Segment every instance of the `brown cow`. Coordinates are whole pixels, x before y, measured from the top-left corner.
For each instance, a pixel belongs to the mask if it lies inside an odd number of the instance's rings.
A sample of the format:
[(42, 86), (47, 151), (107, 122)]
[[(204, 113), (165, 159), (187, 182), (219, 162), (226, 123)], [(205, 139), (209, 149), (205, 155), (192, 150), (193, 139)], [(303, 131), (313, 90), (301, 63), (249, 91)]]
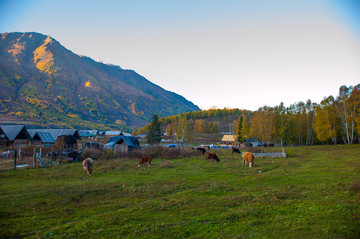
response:
[(94, 164), (93, 159), (89, 158), (86, 158), (83, 162), (82, 164), (84, 169), (84, 172), (88, 174), (90, 177), (92, 174), (92, 172), (93, 162)]
[(143, 164), (148, 163), (148, 166), (150, 166), (152, 161), (152, 156), (143, 156), (140, 160), (138, 164), (138, 168), (139, 167)]
[(206, 152), (206, 161), (210, 160), (208, 159), (213, 159), (217, 161), (218, 163), (220, 160), (216, 154), (217, 153)]
[(252, 167), (254, 160), (254, 155), (250, 152), (245, 152), (243, 155), (243, 162), (242, 164), (243, 166), (247, 164), (245, 163), (248, 163), (250, 168)]

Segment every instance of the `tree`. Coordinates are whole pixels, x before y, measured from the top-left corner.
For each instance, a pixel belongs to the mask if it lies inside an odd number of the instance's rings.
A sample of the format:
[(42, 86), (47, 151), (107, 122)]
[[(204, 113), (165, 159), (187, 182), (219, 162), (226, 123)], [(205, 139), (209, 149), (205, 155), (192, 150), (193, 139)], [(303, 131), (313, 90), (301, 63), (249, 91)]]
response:
[(150, 123), (147, 138), (147, 143), (152, 144), (150, 145), (156, 144), (161, 142), (161, 131), (159, 119), (157, 115), (155, 113), (152, 118), (152, 122)]
[(240, 142), (240, 143), (244, 142), (244, 140), (242, 134), (243, 118), (244, 118), (242, 114), (236, 121), (235, 119), (234, 126), (235, 128), (234, 133), (236, 136), (236, 141)]
[(186, 121), (186, 117), (182, 116), (179, 119), (177, 127), (177, 139), (179, 143), (180, 141), (182, 145), (185, 142), (183, 141), (188, 141), (188, 142), (192, 140), (192, 131), (190, 122), (187, 119)]
[(174, 134), (176, 130), (176, 126), (175, 122), (173, 122), (168, 124), (167, 123), (166, 130), (166, 134), (170, 136)]
[(250, 126), (247, 118), (244, 113), (243, 115), (243, 119), (241, 129), (241, 136), (243, 140), (244, 143), (247, 139), (251, 138), (250, 137)]
[(341, 131), (341, 135), (343, 139), (344, 143), (349, 143), (349, 144), (353, 143), (357, 135), (356, 128), (357, 115), (360, 108), (360, 101), (359, 103), (360, 95), (360, 85), (354, 86), (356, 87), (350, 86), (351, 87), (341, 86), (340, 88), (339, 95), (335, 102), (336, 113), (340, 120)]
[(331, 95), (330, 97), (324, 99), (321, 103), (316, 109), (316, 114), (314, 119), (314, 123), (313, 127), (317, 137), (320, 141), (325, 142), (331, 139), (334, 144), (338, 143), (337, 142), (337, 120), (338, 122), (335, 112), (335, 108), (333, 104), (334, 103), (334, 99)]
[(258, 141), (263, 142), (267, 141), (270, 142), (274, 140), (275, 138), (275, 131), (276, 127), (275, 120), (275, 113), (274, 109), (269, 107), (265, 106), (254, 113), (251, 124), (250, 129), (250, 134), (252, 137), (256, 137)]
[(195, 133), (206, 133), (206, 125), (204, 120), (202, 119), (196, 119), (194, 124), (193, 131)]

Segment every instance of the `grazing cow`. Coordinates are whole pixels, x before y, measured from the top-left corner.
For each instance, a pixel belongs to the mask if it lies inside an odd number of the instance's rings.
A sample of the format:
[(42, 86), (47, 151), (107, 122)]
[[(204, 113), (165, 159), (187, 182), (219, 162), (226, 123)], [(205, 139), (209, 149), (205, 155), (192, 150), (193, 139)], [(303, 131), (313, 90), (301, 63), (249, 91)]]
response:
[(142, 158), (141, 156), (140, 162), (139, 160), (138, 167), (139, 167), (143, 164), (148, 163), (148, 166), (150, 166), (152, 161), (152, 156), (143, 156)]
[(247, 164), (245, 163), (248, 163), (250, 168), (252, 167), (254, 160), (254, 155), (250, 152), (245, 152), (243, 155), (243, 162), (242, 164), (243, 166)]
[(221, 160), (217, 157), (216, 153), (206, 152), (206, 161), (210, 160), (208, 159), (213, 159), (217, 161), (218, 162)]
[(206, 153), (206, 149), (201, 147), (199, 147), (195, 150), (197, 150), (197, 152), (202, 152), (200, 153), (204, 154)]
[(93, 159), (89, 158), (86, 158), (83, 162), (82, 164), (84, 169), (84, 172), (88, 174), (90, 177), (92, 174), (92, 172), (93, 162), (94, 164)]
[(239, 153), (241, 153), (239, 149), (234, 147), (232, 149), (232, 154), (235, 153), (241, 154)]

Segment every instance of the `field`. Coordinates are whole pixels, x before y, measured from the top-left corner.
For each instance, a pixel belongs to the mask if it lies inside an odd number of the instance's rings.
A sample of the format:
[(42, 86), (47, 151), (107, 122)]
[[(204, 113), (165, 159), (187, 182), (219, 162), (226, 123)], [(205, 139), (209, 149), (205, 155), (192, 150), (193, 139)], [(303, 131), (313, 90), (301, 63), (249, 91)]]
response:
[[(256, 158), (254, 168), (242, 167), (238, 155), (232, 155), (230, 150), (216, 150), (222, 161), (205, 163), (204, 156), (190, 158), (168, 159), (155, 158), (151, 167), (136, 167), (137, 160), (96, 160), (92, 177), (86, 176), (82, 170), (81, 163), (65, 163), (61, 165), (44, 168), (11, 170), (0, 172), (0, 237), (5, 238), (360, 238), (360, 145), (339, 145), (337, 146), (321, 146), (285, 148), (289, 158)], [(271, 148), (270, 150), (280, 151), (281, 149)]]

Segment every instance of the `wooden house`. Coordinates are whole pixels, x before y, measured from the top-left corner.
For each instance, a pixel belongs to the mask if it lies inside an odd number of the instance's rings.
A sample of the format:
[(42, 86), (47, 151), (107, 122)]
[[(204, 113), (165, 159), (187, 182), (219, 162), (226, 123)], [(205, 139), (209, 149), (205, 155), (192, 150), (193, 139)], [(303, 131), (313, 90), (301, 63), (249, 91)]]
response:
[(1, 128), (0, 134), (1, 139), (1, 143), (7, 144), (28, 144), (29, 142), (32, 138), (31, 136), (24, 125), (2, 125)]
[(234, 145), (238, 145), (238, 141), (237, 143), (236, 138), (234, 135), (224, 135), (221, 141), (222, 146), (223, 145), (227, 145), (227, 146), (231, 145), (236, 146)]
[(55, 144), (55, 140), (54, 139), (51, 135), (50, 133), (44, 132), (36, 132), (32, 139), (32, 144), (39, 145), (44, 145), (46, 147), (50, 147), (54, 145)]
[(139, 142), (136, 137), (130, 136), (121, 136), (121, 137), (116, 143), (115, 141), (114, 149), (114, 153), (115, 155), (122, 154), (126, 154), (131, 152), (135, 149), (140, 149), (140, 145)]

